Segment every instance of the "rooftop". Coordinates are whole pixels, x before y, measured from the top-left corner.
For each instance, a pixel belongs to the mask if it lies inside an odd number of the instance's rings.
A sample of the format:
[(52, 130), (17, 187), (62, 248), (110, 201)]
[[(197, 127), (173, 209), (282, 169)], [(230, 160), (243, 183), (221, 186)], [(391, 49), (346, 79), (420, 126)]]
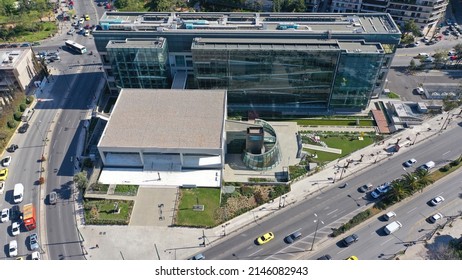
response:
[(148, 40), (144, 39), (137, 39), (115, 40), (110, 40), (106, 48), (108, 49), (114, 47), (119, 48), (121, 44), (122, 46), (128, 48), (150, 48), (154, 47), (159, 48), (163, 48), (166, 42), (165, 38), (160, 37), (158, 38)]
[(182, 32), (189, 32), (193, 33), (198, 31), (217, 32), (230, 32), (234, 31), (245, 32), (265, 31), (278, 32), (285, 32), (330, 33), (340, 34), (351, 33), (384, 34), (389, 33), (400, 34), (399, 29), (389, 14), (385, 13), (362, 13), (355, 14), (341, 13), (337, 14), (329, 13), (228, 13), (213, 13), (149, 12), (145, 13), (137, 12), (107, 12), (101, 17), (100, 23), (104, 30), (143, 31)]
[(277, 50), (321, 50), (325, 51), (332, 50), (343, 50), (355, 52), (375, 52), (375, 53), (383, 51), (383, 48), (378, 44), (365, 43), (364, 41), (347, 41), (329, 40), (301, 39), (295, 40), (279, 39), (269, 39), (261, 38), (257, 42), (247, 39), (225, 38), (196, 38), (193, 43), (192, 49), (233, 49), (250, 50), (254, 49)]
[(27, 49), (2, 49), (4, 50), (0, 50), (0, 69), (10, 68), (14, 68), (15, 63), (21, 59), (20, 57), (26, 53)]
[(222, 137), (226, 106), (226, 90), (182, 90), (160, 89), (122, 89), (98, 146), (103, 147), (148, 148), (222, 148)]

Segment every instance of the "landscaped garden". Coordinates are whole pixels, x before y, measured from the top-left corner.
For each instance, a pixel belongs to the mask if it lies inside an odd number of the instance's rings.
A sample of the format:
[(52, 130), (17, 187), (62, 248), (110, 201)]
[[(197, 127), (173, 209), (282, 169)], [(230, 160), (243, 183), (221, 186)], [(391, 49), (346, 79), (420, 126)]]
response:
[(84, 204), (85, 216), (86, 224), (105, 225), (105, 224), (120, 225), (128, 225), (130, 218), (131, 212), (133, 208), (134, 202), (130, 200), (107, 200), (91, 199), (87, 199)]

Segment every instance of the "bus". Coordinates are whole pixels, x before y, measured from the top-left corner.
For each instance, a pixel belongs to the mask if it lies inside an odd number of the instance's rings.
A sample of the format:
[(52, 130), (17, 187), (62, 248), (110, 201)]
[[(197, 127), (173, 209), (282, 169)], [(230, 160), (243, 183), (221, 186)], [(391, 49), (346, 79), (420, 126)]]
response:
[(66, 46), (74, 51), (79, 53), (82, 54), (86, 53), (87, 51), (86, 47), (75, 42), (70, 40), (65, 41), (65, 43)]

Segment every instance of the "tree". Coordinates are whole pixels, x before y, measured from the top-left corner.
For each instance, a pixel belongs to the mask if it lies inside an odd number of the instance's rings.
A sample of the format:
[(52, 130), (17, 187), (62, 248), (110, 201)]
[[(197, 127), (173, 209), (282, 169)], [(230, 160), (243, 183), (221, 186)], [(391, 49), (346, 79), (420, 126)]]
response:
[(420, 186), (421, 186), (417, 176), (415, 174), (411, 173), (407, 173), (402, 175), (403, 180), (404, 184), (408, 187), (410, 193), (414, 193), (419, 190), (420, 190)]
[(392, 182), (393, 187), (390, 190), (387, 196), (390, 201), (394, 202), (398, 202), (405, 198), (409, 195), (409, 192), (405, 185), (405, 181), (403, 180), (396, 180)]
[(408, 69), (412, 72), (413, 71), (416, 69), (416, 63), (414, 59), (411, 59)]
[(272, 10), (274, 12), (279, 12), (281, 11), (282, 3), (283, 5), (283, 0), (273, 0), (272, 3), (273, 3)]
[(79, 190), (85, 189), (86, 188), (88, 184), (87, 173), (85, 170), (74, 175), (73, 180)]
[(406, 44), (406, 45), (414, 42), (415, 41), (415, 37), (411, 34), (403, 34), (401, 41), (402, 44)]
[(413, 19), (406, 21), (403, 28), (405, 33), (411, 33), (416, 37), (420, 35), (421, 33), (420, 29), (414, 21)]
[(417, 177), (420, 185), (420, 188), (423, 188), (433, 183), (433, 180), (429, 178), (430, 173), (425, 169), (420, 168), (414, 173)]

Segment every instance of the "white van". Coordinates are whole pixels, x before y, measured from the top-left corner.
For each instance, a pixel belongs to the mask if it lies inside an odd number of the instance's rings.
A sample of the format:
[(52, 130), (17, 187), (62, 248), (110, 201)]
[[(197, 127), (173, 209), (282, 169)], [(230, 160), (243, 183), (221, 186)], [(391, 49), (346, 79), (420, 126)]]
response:
[(388, 235), (393, 233), (400, 229), (402, 226), (402, 225), (399, 221), (395, 221), (391, 223), (384, 227), (384, 232)]
[(427, 170), (427, 171), (434, 167), (435, 167), (435, 162), (431, 161), (428, 162), (421, 166), (421, 168)]
[(23, 200), (24, 188), (23, 184), (19, 183), (17, 184), (15, 184), (14, 189), (13, 197), (14, 199), (14, 203), (21, 203)]

